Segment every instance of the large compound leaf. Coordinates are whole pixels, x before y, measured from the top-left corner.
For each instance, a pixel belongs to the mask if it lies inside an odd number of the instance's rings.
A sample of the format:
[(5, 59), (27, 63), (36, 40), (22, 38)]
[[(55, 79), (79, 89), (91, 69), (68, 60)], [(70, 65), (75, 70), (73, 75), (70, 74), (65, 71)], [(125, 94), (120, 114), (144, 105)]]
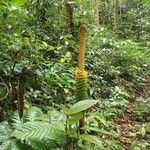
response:
[(74, 105), (70, 107), (70, 113), (71, 115), (74, 114), (84, 111), (90, 108), (95, 105), (98, 101), (96, 100), (83, 100), (85, 101), (80, 101), (75, 104)]
[(12, 136), (18, 138), (16, 139), (26, 140), (26, 141), (30, 139), (35, 139), (40, 140), (45, 139), (49, 139), (57, 141), (61, 143), (65, 140), (65, 135), (63, 131), (59, 130), (50, 124), (45, 122), (46, 123), (38, 122), (28, 122), (23, 124), (13, 132)]

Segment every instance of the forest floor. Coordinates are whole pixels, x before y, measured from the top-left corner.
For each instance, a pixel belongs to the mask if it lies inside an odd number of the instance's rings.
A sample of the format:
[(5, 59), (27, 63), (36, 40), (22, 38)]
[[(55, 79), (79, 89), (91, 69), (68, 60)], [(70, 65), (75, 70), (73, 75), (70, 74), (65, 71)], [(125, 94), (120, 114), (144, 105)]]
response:
[[(120, 118), (117, 120), (117, 124), (119, 131), (121, 135), (121, 141), (123, 150), (139, 150), (142, 148), (135, 149), (134, 147), (134, 143), (135, 141), (140, 143), (141, 141), (145, 140), (145, 136), (141, 137), (138, 135), (139, 127), (143, 122), (141, 122), (137, 119), (136, 112), (137, 107), (146, 100), (149, 99), (150, 82), (150, 78), (148, 78), (144, 84), (144, 89), (141, 90), (143, 91), (136, 93), (134, 93), (134, 98), (131, 99), (126, 107), (125, 107), (122, 118)], [(143, 150), (150, 150), (150, 149), (149, 145), (147, 149), (147, 147), (142, 149)], [(146, 120), (145, 122), (150, 123), (150, 120)], [(150, 134), (150, 131), (148, 131), (148, 134)]]
[(125, 150), (129, 150), (131, 145), (134, 140), (135, 136), (133, 135), (135, 135), (137, 131), (136, 126), (137, 124), (135, 114), (135, 108), (137, 104), (135, 103), (137, 102), (129, 102), (129, 103), (125, 109), (123, 114), (123, 118), (121, 118), (117, 121), (118, 127), (119, 130), (121, 134), (121, 138), (122, 146)]

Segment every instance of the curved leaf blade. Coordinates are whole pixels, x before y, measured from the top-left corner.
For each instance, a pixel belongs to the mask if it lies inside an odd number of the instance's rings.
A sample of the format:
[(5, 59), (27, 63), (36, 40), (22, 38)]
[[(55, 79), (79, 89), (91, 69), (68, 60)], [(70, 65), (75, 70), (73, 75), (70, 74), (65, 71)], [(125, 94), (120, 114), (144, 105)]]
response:
[(90, 108), (95, 105), (98, 101), (96, 100), (83, 100), (85, 101), (80, 101), (76, 103), (72, 106), (70, 108), (70, 113), (71, 115), (74, 114), (84, 111)]
[(90, 143), (96, 144), (97, 145), (101, 148), (103, 148), (103, 144), (102, 141), (99, 140), (98, 137), (91, 135), (86, 134), (82, 134), (78, 137), (81, 139)]

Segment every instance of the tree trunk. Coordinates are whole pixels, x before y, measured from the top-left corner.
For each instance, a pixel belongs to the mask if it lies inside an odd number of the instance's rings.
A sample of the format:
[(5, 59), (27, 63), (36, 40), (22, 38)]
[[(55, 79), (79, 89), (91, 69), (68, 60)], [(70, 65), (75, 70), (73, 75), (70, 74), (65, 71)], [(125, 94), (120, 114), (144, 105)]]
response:
[(71, 33), (73, 32), (73, 10), (71, 4), (70, 2), (69, 4), (69, 0), (64, 0), (65, 10), (65, 17), (67, 29), (68, 32)]

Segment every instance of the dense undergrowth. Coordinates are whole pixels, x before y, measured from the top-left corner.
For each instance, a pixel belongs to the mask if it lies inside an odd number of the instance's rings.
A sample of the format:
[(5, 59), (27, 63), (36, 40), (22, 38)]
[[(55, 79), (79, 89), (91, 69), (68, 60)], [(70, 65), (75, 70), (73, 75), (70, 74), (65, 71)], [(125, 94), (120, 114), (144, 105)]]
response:
[[(149, 31), (150, 23), (148, 14), (150, 13), (149, 4), (144, 1), (135, 1), (129, 4), (127, 0), (118, 6), (121, 11), (116, 13), (117, 20), (115, 24), (117, 28), (114, 29), (113, 17), (108, 17), (112, 12), (112, 7), (107, 0), (103, 0), (101, 4), (100, 15), (100, 26), (94, 25), (92, 14), (94, 8), (89, 7), (89, 1), (82, 2), (79, 0), (73, 5), (74, 9), (74, 29), (72, 34), (67, 32), (64, 19), (63, 8), (63, 1), (50, 0), (30, 0), (21, 7), (19, 1), (8, 2), (1, 0), (0, 5), (0, 83), (0, 150), (26, 150), (69, 149), (73, 150), (78, 149), (82, 149), (89, 150), (93, 149), (97, 150), (101, 149), (116, 150), (128, 149), (133, 150), (148, 150), (150, 147), (150, 110), (149, 87), (150, 81), (149, 77), (150, 73), (150, 45), (149, 41), (150, 35)], [(77, 58), (79, 46), (78, 35), (80, 24), (84, 22), (87, 24), (88, 30), (86, 49), (86, 61), (85, 68), (88, 73), (89, 84), (87, 100), (77, 102), (75, 90), (76, 85), (75, 76), (75, 72), (77, 65)], [(122, 140), (123, 136), (118, 126), (118, 120), (127, 117), (128, 120), (134, 118), (134, 126), (135, 130), (127, 133), (130, 134), (130, 145), (126, 146)], [(79, 134), (79, 121), (85, 116), (84, 134)], [(134, 102), (132, 117), (126, 116), (126, 110)], [(24, 105), (18, 101), (24, 99)], [(22, 108), (23, 107), (23, 114), (19, 114)]]

